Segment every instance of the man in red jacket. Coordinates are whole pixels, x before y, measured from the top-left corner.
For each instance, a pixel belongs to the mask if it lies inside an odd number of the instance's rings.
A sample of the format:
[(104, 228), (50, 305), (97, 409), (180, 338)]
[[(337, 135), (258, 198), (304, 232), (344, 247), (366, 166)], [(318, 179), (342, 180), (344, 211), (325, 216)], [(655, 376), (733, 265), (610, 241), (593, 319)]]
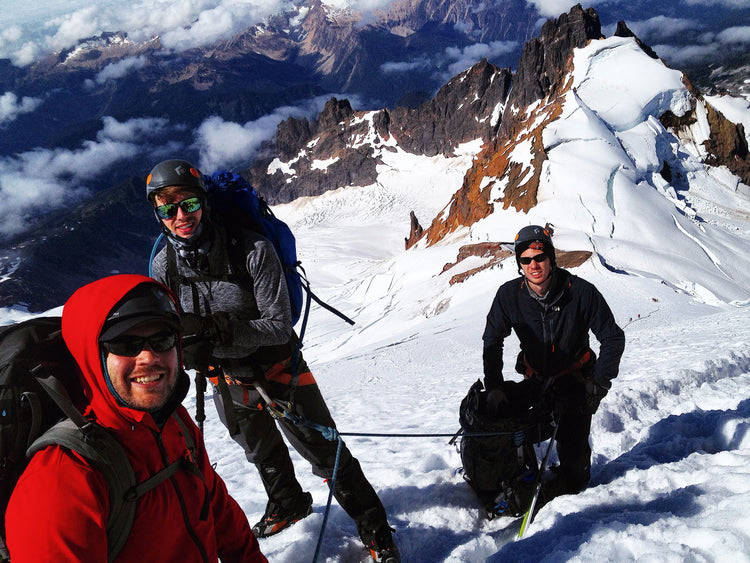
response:
[[(198, 471), (180, 470), (138, 499), (134, 523), (127, 541), (115, 562), (147, 561), (172, 562), (227, 562), (266, 563), (246, 517), (210, 464), (201, 434), (181, 404), (190, 383), (181, 366), (179, 344), (180, 321), (172, 293), (149, 277), (118, 274), (81, 287), (65, 304), (62, 319), (63, 338), (79, 366), (88, 403), (85, 415), (112, 433), (124, 449), (139, 483), (190, 453), (182, 429), (186, 428), (196, 446), (192, 456)], [(61, 446), (50, 446), (35, 455), (16, 485), (6, 513), (7, 543), (14, 563), (47, 561), (100, 563), (108, 560), (106, 525), (110, 505), (106, 480), (82, 457)]]

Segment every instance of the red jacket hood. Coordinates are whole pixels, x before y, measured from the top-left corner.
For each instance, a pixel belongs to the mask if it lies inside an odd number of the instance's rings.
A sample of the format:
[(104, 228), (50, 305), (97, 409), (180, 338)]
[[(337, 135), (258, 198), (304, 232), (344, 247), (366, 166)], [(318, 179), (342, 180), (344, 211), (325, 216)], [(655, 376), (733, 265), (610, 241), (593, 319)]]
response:
[[(149, 413), (119, 405), (116, 399), (109, 389), (105, 379), (103, 358), (99, 342), (99, 337), (109, 313), (126, 294), (139, 284), (147, 283), (161, 285), (150, 277), (126, 274), (107, 277), (82, 287), (71, 296), (63, 308), (62, 321), (62, 330), (63, 338), (81, 370), (86, 388), (85, 392), (98, 421), (107, 426), (120, 426), (124, 420), (129, 424), (136, 422), (149, 422), (153, 425), (153, 419)], [(174, 403), (175, 408), (185, 396), (187, 377), (181, 370)]]

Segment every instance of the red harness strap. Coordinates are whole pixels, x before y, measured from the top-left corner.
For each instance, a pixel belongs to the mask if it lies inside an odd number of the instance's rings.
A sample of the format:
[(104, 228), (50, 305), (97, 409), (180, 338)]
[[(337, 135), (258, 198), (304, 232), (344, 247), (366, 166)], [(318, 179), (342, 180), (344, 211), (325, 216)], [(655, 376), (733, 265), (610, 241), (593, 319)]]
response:
[[(561, 371), (553, 375), (552, 378), (555, 379), (561, 376), (580, 370), (591, 358), (591, 351), (587, 350), (580, 358)], [(525, 370), (523, 373), (525, 380), (539, 375), (537, 371), (530, 365), (526, 358), (525, 353), (523, 358), (525, 366)]]

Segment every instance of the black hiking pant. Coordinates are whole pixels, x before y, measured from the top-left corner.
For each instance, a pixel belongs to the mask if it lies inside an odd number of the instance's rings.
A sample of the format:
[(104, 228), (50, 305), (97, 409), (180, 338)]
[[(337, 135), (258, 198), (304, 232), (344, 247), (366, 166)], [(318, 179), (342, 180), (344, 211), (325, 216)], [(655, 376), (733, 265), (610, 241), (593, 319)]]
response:
[[(321, 478), (330, 479), (333, 474), (338, 442), (327, 440), (318, 430), (295, 424), (287, 419), (276, 420), (264, 409), (258, 408), (263, 402), (258, 392), (250, 385), (228, 385), (240, 432), (232, 437), (244, 450), (247, 459), (257, 467), (270, 502), (282, 509), (291, 510), (298, 508), (303, 494), (303, 490), (296, 477), (288, 449), (281, 435), (280, 428), (291, 445), (312, 465), (313, 473)], [(366, 478), (357, 459), (353, 457), (343, 442), (335, 484), (334, 495), (338, 503), (355, 521), (359, 530), (375, 531), (388, 522), (386, 512), (376, 492)], [(323, 427), (336, 427), (317, 384), (299, 385), (294, 392), (294, 409), (296, 413)], [(289, 401), (291, 393), (291, 386), (267, 380), (263, 386), (273, 399)], [(221, 420), (226, 425), (226, 416), (219, 390), (214, 388), (214, 401)]]
[(558, 426), (556, 445), (559, 461), (559, 474), (565, 483), (561, 492), (576, 493), (585, 488), (590, 478), (591, 449), (589, 443), (589, 438), (592, 415), (586, 411), (585, 387), (577, 374), (567, 374), (556, 379), (546, 390), (542, 381), (538, 378), (525, 379), (521, 382), (505, 381), (502, 386), (509, 401), (498, 408), (498, 415), (505, 417), (520, 417), (528, 413), (529, 409), (535, 407), (554, 413)]

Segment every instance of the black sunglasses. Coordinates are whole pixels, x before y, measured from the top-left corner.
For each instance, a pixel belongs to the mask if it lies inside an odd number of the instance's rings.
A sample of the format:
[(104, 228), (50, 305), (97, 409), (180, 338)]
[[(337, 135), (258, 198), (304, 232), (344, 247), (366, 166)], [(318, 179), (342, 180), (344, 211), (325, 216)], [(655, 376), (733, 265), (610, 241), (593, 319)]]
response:
[(532, 260), (538, 263), (544, 262), (547, 258), (546, 254), (540, 253), (530, 257), (520, 257), (519, 260), (520, 264), (525, 265), (529, 265)]
[(201, 209), (201, 200), (197, 197), (191, 197), (193, 198), (188, 198), (176, 203), (168, 203), (156, 207), (156, 212), (160, 218), (167, 219), (176, 216), (178, 207), (182, 209), (184, 213), (193, 213)]
[(163, 332), (146, 337), (128, 336), (120, 337), (110, 341), (101, 343), (106, 352), (119, 356), (128, 357), (138, 356), (147, 345), (154, 353), (163, 353), (175, 347), (177, 340), (177, 335), (173, 332)]

